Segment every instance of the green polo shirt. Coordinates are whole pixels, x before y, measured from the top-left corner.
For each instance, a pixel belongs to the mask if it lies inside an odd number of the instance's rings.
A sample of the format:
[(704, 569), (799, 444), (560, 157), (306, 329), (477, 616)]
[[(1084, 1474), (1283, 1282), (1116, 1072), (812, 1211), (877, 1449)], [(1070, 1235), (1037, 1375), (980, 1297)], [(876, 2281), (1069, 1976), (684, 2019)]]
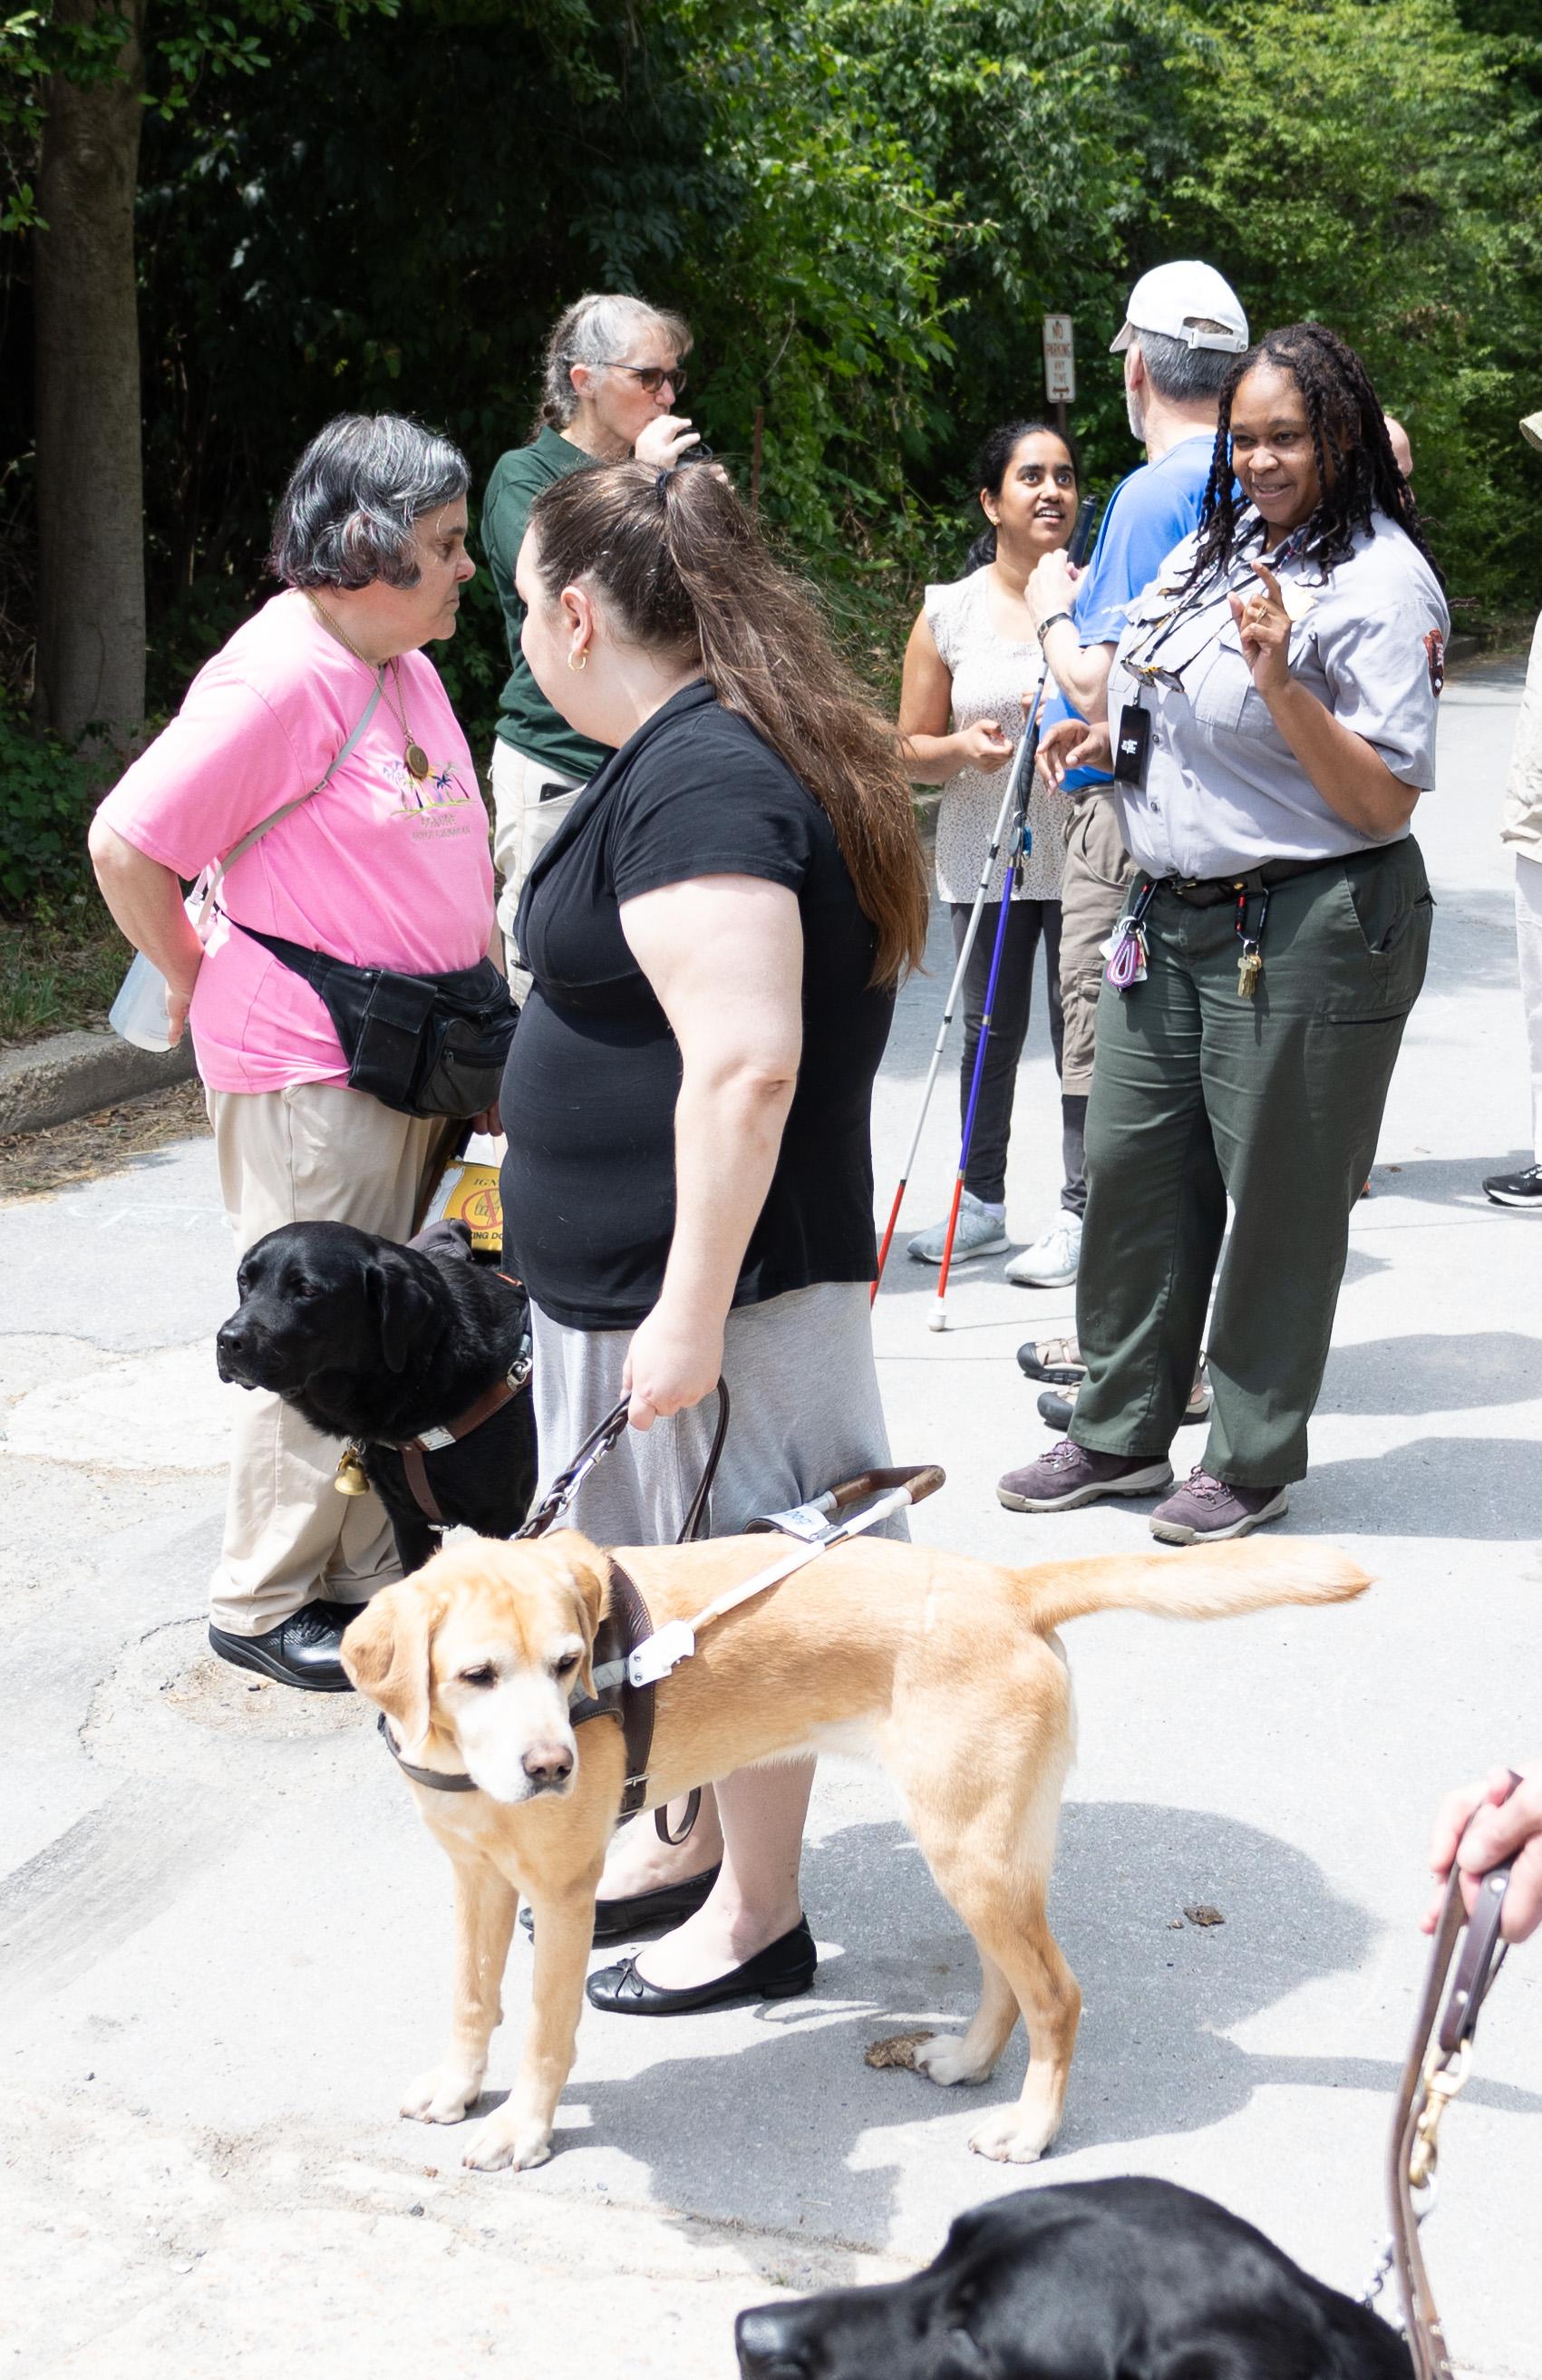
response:
[(589, 465), (594, 459), (545, 425), (533, 443), (505, 453), (495, 466), (486, 487), (480, 520), (481, 536), (505, 619), (511, 673), (500, 697), (499, 737), (564, 777), (586, 783), (611, 755), (611, 749), (577, 733), (543, 697), (524, 657), (519, 637), (527, 611), (514, 586), (517, 557), (536, 497), (563, 476)]

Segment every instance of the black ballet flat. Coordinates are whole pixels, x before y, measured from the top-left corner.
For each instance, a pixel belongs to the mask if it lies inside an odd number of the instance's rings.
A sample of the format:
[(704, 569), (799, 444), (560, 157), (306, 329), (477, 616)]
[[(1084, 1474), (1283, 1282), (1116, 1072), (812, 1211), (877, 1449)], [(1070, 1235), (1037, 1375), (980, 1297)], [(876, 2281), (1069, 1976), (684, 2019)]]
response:
[(772, 1999), (799, 1996), (810, 1990), (818, 1966), (817, 1952), (806, 1916), (795, 1927), (735, 1969), (701, 1985), (674, 1989), (657, 1986), (639, 1975), (634, 1958), (591, 1974), (586, 1986), (589, 2000), (595, 2009), (631, 2015), (662, 2016), (688, 2012), (747, 1999)]
[[(694, 1913), (706, 1900), (721, 1872), (721, 1862), (699, 1876), (636, 1895), (596, 1901), (593, 1940), (597, 1943), (630, 1938), (649, 1930), (674, 1924)], [(519, 1924), (533, 1937), (533, 1913), (528, 1903), (520, 1910)]]

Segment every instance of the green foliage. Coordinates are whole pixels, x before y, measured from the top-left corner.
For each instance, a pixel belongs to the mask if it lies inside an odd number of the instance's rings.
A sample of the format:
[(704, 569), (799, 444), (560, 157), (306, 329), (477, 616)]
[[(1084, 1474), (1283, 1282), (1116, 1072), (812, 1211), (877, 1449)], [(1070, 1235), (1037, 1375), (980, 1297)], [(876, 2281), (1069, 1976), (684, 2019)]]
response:
[(134, 953), (111, 919), (93, 884), (55, 900), (39, 895), (23, 921), (0, 921), (0, 1048), (30, 1041), (48, 1032), (103, 1024)]
[[(140, 227), (153, 709), (172, 709), (191, 673), (261, 597), (268, 516), (288, 465), (320, 423), (344, 407), (407, 409), (447, 428), (468, 451), (479, 483), (534, 414), (541, 338), (555, 311), (587, 286), (627, 286), (685, 310), (696, 331), (689, 409), (746, 488), (757, 411), (763, 411), (762, 519), (819, 585), (852, 655), (887, 686), (922, 582), (958, 569), (972, 531), (971, 453), (994, 420), (1042, 408), (1039, 316), (1063, 309), (1076, 319), (1080, 395), (1071, 416), (1093, 483), (1105, 491), (1135, 462), (1111, 339), (1133, 278), (1171, 256), (1206, 255), (1233, 279), (1257, 327), (1317, 314), (1360, 346), (1386, 401), (1411, 427), (1420, 500), (1466, 618), (1496, 623), (1542, 600), (1542, 465), (1516, 438), (1516, 418), (1542, 404), (1542, 0), (150, 0)], [(63, 35), (47, 0), (0, 30), (0, 128), (20, 218), (41, 74), (60, 65)], [(483, 573), (438, 660), (478, 749), (485, 749), (506, 663), (501, 619)], [(27, 239), (0, 243), (9, 293), (0, 424), (16, 452), (27, 451)], [(103, 7), (70, 71), (98, 72), (124, 20)]]
[(1542, 64), (1542, 42), (1474, 37), (1436, 0), (1260, 0), (1227, 13), (1190, 67), (1188, 90), (1193, 163), (1172, 187), (1173, 217), (1237, 285), (1257, 326), (1317, 315), (1360, 350), (1387, 408), (1406, 421), (1415, 448), (1415, 492), (1453, 589), (1490, 611), (1536, 602), (1539, 474), (1515, 427), (1542, 395), (1542, 176), (1537, 157), (1540, 112), (1519, 70)]
[(90, 765), (52, 736), (36, 737), (13, 707), (0, 701), (0, 907), (20, 908), (43, 896), (67, 896), (79, 890), (86, 871), (85, 832), (94, 799), (94, 778)]

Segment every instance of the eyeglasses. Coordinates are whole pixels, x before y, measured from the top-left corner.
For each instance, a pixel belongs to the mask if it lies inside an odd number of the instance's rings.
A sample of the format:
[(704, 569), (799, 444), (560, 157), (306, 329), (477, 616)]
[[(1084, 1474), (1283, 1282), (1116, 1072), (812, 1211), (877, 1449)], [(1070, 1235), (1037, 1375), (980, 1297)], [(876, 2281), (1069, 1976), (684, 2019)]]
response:
[(602, 359), (603, 368), (625, 370), (637, 379), (640, 388), (650, 395), (655, 394), (667, 382), (676, 395), (686, 387), (687, 372), (683, 367), (662, 368), (653, 366), (639, 367), (619, 359)]

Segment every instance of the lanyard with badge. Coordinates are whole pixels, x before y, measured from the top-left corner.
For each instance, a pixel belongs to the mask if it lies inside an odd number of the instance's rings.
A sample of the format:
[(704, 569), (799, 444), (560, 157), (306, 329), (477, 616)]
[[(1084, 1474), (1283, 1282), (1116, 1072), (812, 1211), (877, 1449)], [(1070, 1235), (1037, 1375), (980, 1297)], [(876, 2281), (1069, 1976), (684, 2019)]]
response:
[[(1184, 595), (1167, 611), (1142, 625), (1142, 633), (1120, 658), (1120, 665), (1144, 689), (1160, 686), (1182, 693), (1185, 673), (1215, 645), (1232, 618), (1228, 598), (1249, 582), (1235, 574), (1243, 564), (1251, 575), (1251, 556), (1240, 552), (1220, 586), (1211, 578)], [(1122, 992), (1147, 979), (1148, 953), (1144, 920), (1160, 879), (1144, 885), (1132, 908), (1122, 917), (1102, 953), (1107, 961), (1106, 979)], [(1144, 787), (1149, 756), (1153, 714), (1139, 698), (1123, 706), (1113, 754), (1112, 773), (1115, 782)], [(1281, 588), (1284, 610), (1293, 623), (1315, 607), (1316, 597), (1293, 581)], [(1250, 997), (1260, 969), (1257, 938), (1245, 937), (1242, 997)], [(1299, 532), (1284, 540), (1270, 558), (1276, 572), (1300, 554)], [(1203, 615), (1213, 607), (1219, 611), (1213, 625), (1206, 626)]]

